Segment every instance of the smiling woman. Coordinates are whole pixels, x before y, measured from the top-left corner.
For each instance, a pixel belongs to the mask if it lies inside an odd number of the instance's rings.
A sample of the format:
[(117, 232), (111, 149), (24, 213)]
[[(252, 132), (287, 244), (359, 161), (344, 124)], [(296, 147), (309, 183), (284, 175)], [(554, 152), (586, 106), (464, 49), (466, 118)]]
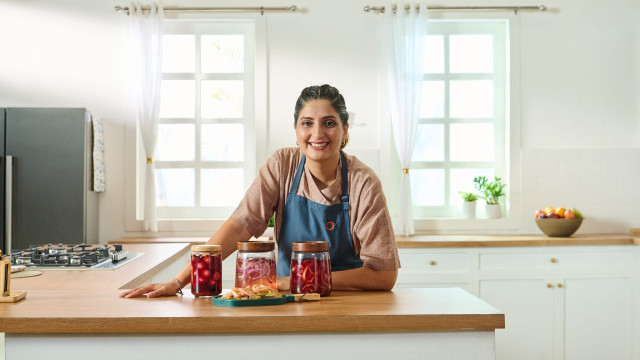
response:
[(336, 175), (335, 170), (340, 159), (340, 150), (345, 147), (348, 140), (348, 114), (343, 96), (334, 88), (328, 85), (324, 85), (320, 87), (311, 87), (304, 89), (297, 102), (294, 116), (297, 141), (301, 151), (308, 159), (308, 164), (315, 179), (319, 181), (319, 186), (323, 188), (329, 186), (335, 181)]
[[(206, 244), (222, 245), (222, 256), (226, 259), (236, 248), (237, 242), (260, 236), (265, 230), (271, 216), (275, 212), (275, 237), (278, 244), (277, 272), (279, 290), (289, 290), (290, 284), (292, 246), (294, 242), (321, 241), (328, 243), (331, 266), (332, 288), (336, 290), (353, 290), (357, 289), (388, 290), (395, 285), (399, 263), (397, 246), (380, 180), (372, 170), (356, 158), (343, 152), (348, 138), (348, 114), (344, 98), (337, 89), (329, 85), (306, 87), (297, 100), (294, 113), (297, 148), (284, 148), (276, 151), (260, 169), (257, 177), (232, 215)], [(126, 298), (145, 294), (149, 297), (177, 294), (178, 286), (189, 283), (191, 270), (188, 264), (174, 281), (148, 285), (123, 293)]]

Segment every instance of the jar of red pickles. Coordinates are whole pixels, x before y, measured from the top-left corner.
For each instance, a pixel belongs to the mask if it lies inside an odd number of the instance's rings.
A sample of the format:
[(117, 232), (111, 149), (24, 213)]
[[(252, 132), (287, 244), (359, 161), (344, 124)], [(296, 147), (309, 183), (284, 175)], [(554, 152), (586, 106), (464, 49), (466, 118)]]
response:
[(292, 294), (313, 293), (319, 293), (321, 297), (330, 295), (332, 287), (331, 270), (331, 265), (329, 253), (329, 243), (324, 241), (308, 241), (306, 242), (294, 242), (292, 246), (291, 267), (290, 290)]
[(222, 262), (221, 257), (222, 247), (219, 245), (193, 245), (191, 248), (192, 253), (191, 258), (191, 266), (192, 270), (191, 283), (191, 291), (193, 295), (200, 297), (210, 297), (218, 295), (222, 292), (221, 265)]
[(272, 241), (239, 241), (237, 244), (238, 254), (237, 252), (236, 270), (235, 287), (239, 288), (257, 284), (269, 286), (277, 290), (277, 280), (275, 248), (275, 243)]

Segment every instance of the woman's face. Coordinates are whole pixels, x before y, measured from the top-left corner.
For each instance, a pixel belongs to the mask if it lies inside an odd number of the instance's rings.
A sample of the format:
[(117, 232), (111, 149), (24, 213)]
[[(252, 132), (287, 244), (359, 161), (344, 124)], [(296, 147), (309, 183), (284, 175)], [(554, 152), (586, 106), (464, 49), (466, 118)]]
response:
[(348, 130), (348, 124), (344, 127), (337, 111), (331, 105), (330, 101), (321, 99), (319, 100), (311, 100), (303, 107), (296, 122), (296, 132), (297, 142), (302, 152), (309, 160), (320, 162), (332, 159), (336, 159), (339, 155), (342, 142), (346, 138)]

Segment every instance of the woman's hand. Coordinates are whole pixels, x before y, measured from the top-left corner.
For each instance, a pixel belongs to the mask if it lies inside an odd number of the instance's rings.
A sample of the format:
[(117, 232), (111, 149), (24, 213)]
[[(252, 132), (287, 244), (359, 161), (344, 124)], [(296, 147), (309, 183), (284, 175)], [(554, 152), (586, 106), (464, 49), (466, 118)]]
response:
[(131, 298), (146, 294), (147, 298), (151, 298), (163, 296), (172, 296), (177, 294), (178, 288), (178, 284), (172, 280), (164, 283), (156, 283), (144, 285), (131, 290), (128, 290), (120, 294), (119, 297), (124, 298)]
[(278, 290), (290, 290), (290, 277), (288, 276), (284, 277), (279, 277), (277, 278), (277, 282)]

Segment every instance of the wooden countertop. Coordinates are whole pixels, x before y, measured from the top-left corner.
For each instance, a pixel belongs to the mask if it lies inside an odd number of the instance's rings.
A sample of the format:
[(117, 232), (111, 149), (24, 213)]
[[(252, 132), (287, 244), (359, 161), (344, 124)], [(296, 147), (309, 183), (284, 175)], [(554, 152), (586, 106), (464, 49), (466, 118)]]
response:
[[(416, 235), (408, 237), (404, 236), (396, 236), (397, 243), (399, 248), (445, 248), (468, 247), (513, 247), (536, 246), (573, 246), (596, 245), (640, 245), (640, 239), (631, 234), (583, 234), (569, 237), (548, 237), (544, 235)], [(206, 237), (136, 237), (134, 238), (124, 238), (112, 241), (109, 243), (133, 244), (156, 243), (165, 244), (170, 243), (203, 244), (210, 238)]]
[(418, 235), (409, 237), (401, 236), (396, 236), (399, 248), (421, 248), (464, 247), (514, 247), (537, 246), (574, 246), (597, 245), (640, 245), (640, 239), (635, 238), (630, 234), (581, 234), (568, 237), (548, 237), (544, 235), (450, 235), (446, 236), (436, 235)]
[(490, 330), (505, 327), (505, 318), (503, 314), (482, 300), (459, 288), (431, 289), (402, 289), (380, 292), (337, 291), (319, 301), (259, 307), (235, 307), (213, 306), (210, 299), (193, 297), (190, 293), (180, 297), (122, 299), (118, 297), (119, 290), (102, 289), (80, 290), (29, 290), (26, 299), (16, 303), (0, 303), (0, 332), (13, 333), (224, 333), (377, 331)]
[[(87, 290), (118, 289), (128, 289), (136, 287), (142, 284), (164, 268), (177, 260), (184, 254), (190, 251), (190, 244), (180, 243), (166, 243), (162, 244), (127, 244), (123, 246), (125, 251), (143, 253), (144, 255), (116, 269), (94, 270), (42, 270), (42, 275), (24, 278), (11, 278), (11, 290), (62, 290), (83, 289)], [(28, 291), (29, 298), (32, 292)]]

